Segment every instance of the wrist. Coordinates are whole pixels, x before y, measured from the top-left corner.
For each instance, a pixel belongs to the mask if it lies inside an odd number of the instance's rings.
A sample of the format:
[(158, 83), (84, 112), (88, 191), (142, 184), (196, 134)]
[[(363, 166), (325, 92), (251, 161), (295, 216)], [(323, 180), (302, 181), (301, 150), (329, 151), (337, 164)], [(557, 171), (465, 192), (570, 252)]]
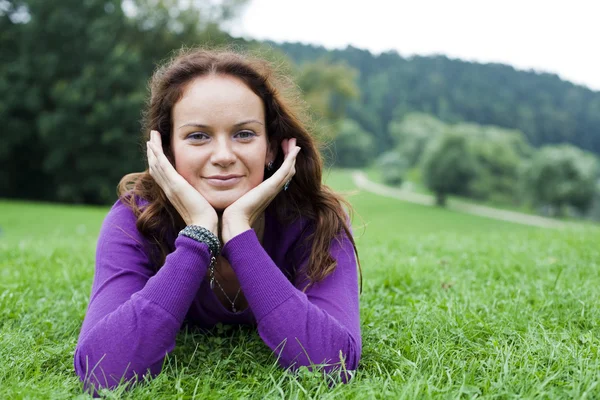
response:
[(247, 222), (237, 220), (229, 222), (223, 221), (221, 236), (224, 245), (230, 240), (236, 236), (250, 229), (251, 229), (250, 224)]
[(208, 230), (214, 234), (218, 236), (218, 222), (215, 222), (203, 220), (199, 220), (197, 221), (193, 221), (188, 225), (194, 225), (202, 227)]
[(211, 265), (220, 253), (221, 246), (217, 235), (211, 232), (207, 228), (197, 225), (192, 224), (187, 226), (179, 232), (179, 236), (180, 235), (186, 236), (199, 242), (207, 245), (211, 254), (212, 258)]

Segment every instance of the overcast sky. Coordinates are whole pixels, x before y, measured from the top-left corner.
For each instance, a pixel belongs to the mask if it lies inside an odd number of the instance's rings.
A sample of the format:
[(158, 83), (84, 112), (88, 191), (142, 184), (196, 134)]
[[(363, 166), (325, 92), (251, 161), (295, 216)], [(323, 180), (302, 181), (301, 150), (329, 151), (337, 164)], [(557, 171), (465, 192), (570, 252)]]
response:
[(505, 0), (501, 1), (475, 0), (371, 0), (367, 1), (339, 0), (251, 0), (240, 20), (231, 30), (233, 35), (277, 41), (295, 41), (322, 45), (328, 48), (345, 48), (348, 44), (376, 52), (396, 49), (402, 56), (440, 54), (465, 60), (483, 62), (499, 62), (512, 65), (519, 69), (531, 69), (556, 73), (564, 79), (585, 85), (595, 90), (600, 90), (600, 1), (594, 0), (545, 1), (533, 0)]

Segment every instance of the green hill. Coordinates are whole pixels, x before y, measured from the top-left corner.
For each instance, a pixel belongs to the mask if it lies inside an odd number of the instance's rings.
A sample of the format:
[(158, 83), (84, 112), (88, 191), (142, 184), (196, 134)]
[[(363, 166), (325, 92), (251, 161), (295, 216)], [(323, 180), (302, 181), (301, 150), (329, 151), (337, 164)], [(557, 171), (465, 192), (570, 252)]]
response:
[(279, 44), (267, 42), (272, 46), (279, 48), (293, 60), (299, 63), (325, 58), (334, 62), (343, 61), (360, 72), (359, 85), (363, 96), (348, 107), (348, 115), (377, 137), (379, 152), (387, 149), (392, 140), (387, 134), (387, 125), (393, 118), (414, 111), (430, 113), (447, 122), (470, 121), (485, 125), (493, 125), (522, 130), (532, 145), (539, 146), (545, 144), (566, 142), (600, 154), (600, 93), (564, 80), (553, 74), (517, 70), (510, 66), (499, 64), (482, 64), (463, 61), (441, 56), (403, 58), (395, 52), (390, 52), (374, 55), (367, 51), (349, 46), (345, 49), (330, 51), (322, 47), (291, 43)]

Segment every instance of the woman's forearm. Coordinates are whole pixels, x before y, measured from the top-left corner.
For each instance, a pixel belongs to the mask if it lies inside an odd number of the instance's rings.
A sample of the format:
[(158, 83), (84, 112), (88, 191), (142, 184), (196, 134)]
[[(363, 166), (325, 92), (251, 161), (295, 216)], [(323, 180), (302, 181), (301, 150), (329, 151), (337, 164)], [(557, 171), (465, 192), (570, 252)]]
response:
[[(115, 297), (139, 285), (140, 276), (131, 270), (122, 270), (105, 280), (104, 284), (98, 286), (97, 293), (92, 293), (92, 298), (76, 350), (74, 362), (77, 373), (82, 381), (95, 387), (115, 387), (121, 379), (129, 380), (135, 376), (141, 377), (149, 370), (154, 376), (160, 372), (165, 355), (173, 350), (176, 336), (205, 275), (210, 258), (206, 245), (202, 245), (189, 238), (180, 238), (176, 242), (176, 250), (167, 257), (164, 265), (154, 276), (147, 280), (141, 289), (134, 292), (126, 301), (122, 302)], [(108, 265), (99, 268), (116, 269)]]
[(127, 381), (136, 376), (141, 378), (148, 370), (154, 376), (160, 373), (165, 355), (173, 350), (175, 342), (175, 338), (180, 326), (179, 320), (152, 302), (135, 293), (131, 299), (117, 309), (95, 324), (79, 342), (76, 349), (74, 360), (76, 372), (87, 388), (114, 388), (121, 380)]
[(355, 369), (360, 358), (361, 346), (358, 306), (358, 287), (354, 254), (346, 248), (334, 250), (338, 265), (336, 271), (324, 282), (306, 294), (294, 286), (279, 269), (260, 245), (254, 231), (250, 230), (232, 239), (224, 250), (224, 254), (228, 259), (236, 273), (245, 295), (258, 323), (259, 332), (266, 344), (278, 354), (280, 363), (285, 367), (298, 367), (304, 365), (330, 363), (326, 369), (338, 367), (343, 363), (345, 369)]
[(301, 366), (308, 366), (315, 364), (323, 366), (324, 370), (342, 369), (353, 370), (357, 368), (361, 353), (360, 335), (353, 335), (351, 331), (326, 311), (310, 302), (303, 293), (299, 291), (274, 310), (259, 323), (259, 333), (264, 342), (278, 355), (280, 364), (285, 368), (296, 369)]

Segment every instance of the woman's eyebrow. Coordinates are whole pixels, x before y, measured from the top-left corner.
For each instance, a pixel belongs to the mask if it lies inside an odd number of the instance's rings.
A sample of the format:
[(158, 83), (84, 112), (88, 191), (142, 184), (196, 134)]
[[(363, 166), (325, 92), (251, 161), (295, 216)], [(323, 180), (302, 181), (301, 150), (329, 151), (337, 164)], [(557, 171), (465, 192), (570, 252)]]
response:
[[(188, 126), (200, 128), (210, 128), (210, 126), (208, 125), (203, 124), (195, 122), (189, 122), (180, 126), (179, 128), (182, 128)], [(253, 123), (257, 123), (261, 125), (265, 125), (263, 123), (258, 120), (254, 119), (248, 119), (250, 120), (245, 120), (234, 124), (235, 128), (246, 124)]]
[(253, 123), (257, 123), (261, 125), (263, 125), (263, 123), (258, 120), (254, 119), (248, 119), (250, 120), (245, 120), (241, 122), (235, 124), (234, 126), (238, 127), (246, 124)]

